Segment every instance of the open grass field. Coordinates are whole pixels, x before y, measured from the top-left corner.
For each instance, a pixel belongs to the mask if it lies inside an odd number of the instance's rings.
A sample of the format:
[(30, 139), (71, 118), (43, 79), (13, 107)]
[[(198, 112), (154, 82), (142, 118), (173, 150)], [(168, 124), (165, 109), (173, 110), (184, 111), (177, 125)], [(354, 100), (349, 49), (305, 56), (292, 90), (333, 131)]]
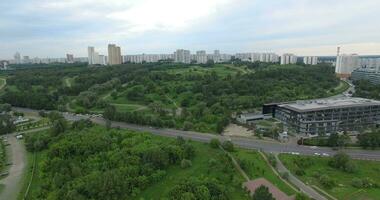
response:
[(296, 193), (296, 191), (295, 191), (288, 185), (284, 182), (274, 173), (260, 154), (256, 151), (239, 149), (238, 151), (233, 154), (234, 155), (236, 159), (240, 160), (242, 168), (244, 169), (248, 176), (252, 179), (256, 179), (261, 177), (265, 178), (276, 186), (282, 191), (289, 195), (297, 194)]
[[(301, 158), (309, 158), (313, 164), (309, 167), (305, 168), (304, 167), (305, 175), (298, 177), (303, 181), (308, 184), (317, 186), (323, 189), (331, 195), (338, 199), (347, 200), (378, 200), (380, 197), (380, 188), (367, 188), (361, 189), (353, 187), (351, 183), (353, 178), (361, 178), (359, 179), (369, 178), (378, 184), (380, 184), (380, 162), (373, 161), (355, 160), (352, 161), (358, 166), (358, 171), (353, 173), (349, 173), (338, 170), (329, 166), (328, 162), (330, 158), (309, 156), (300, 156), (285, 154), (280, 154), (280, 157), (279, 157), (286, 167), (294, 174), (297, 167), (294, 161)], [(315, 173), (324, 174), (336, 181), (336, 186), (330, 189), (325, 188), (321, 185), (319, 181), (315, 176)]]

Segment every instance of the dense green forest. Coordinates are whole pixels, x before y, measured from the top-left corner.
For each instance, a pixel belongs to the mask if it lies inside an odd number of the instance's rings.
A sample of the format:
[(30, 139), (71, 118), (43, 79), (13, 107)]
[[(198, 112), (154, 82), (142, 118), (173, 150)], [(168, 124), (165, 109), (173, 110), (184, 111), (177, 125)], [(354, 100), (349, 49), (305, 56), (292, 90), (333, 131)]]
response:
[(58, 116), (50, 116), (51, 120), (55, 119), (55, 124), (51, 130), (33, 134), (27, 135), (25, 141), (27, 150), (36, 152), (38, 156), (38, 167), (27, 199), (63, 199), (67, 200), (96, 199), (108, 200), (115, 199), (140, 199), (146, 197), (146, 199), (235, 199), (247, 199), (247, 194), (241, 187), (242, 179), (236, 171), (228, 156), (219, 149), (214, 149), (205, 144), (187, 141), (182, 138), (173, 139), (163, 138), (145, 133), (114, 129), (110, 130), (97, 126), (93, 126), (90, 121), (81, 121), (75, 122), (70, 126), (63, 122), (60, 126), (58, 121), (62, 119)]
[(380, 86), (378, 85), (371, 84), (369, 81), (363, 80), (362, 81), (358, 81), (354, 83), (355, 85), (355, 94), (353, 95), (360, 97), (374, 99), (380, 100)]
[(335, 94), (340, 81), (334, 75), (333, 69), (329, 65), (307, 66), (290, 65), (284, 66), (273, 64), (252, 63), (220, 64), (197, 66), (189, 65), (152, 63), (150, 64), (128, 64), (110, 67), (97, 67), (73, 66), (44, 68), (22, 69), (13, 71), (8, 74), (7, 85), (1, 97), (1, 101), (17, 106), (48, 110), (53, 109), (82, 113), (102, 113), (109, 119), (159, 127), (168, 127), (186, 130), (220, 133), (229, 122), (231, 114), (241, 111), (260, 107), (263, 103), (323, 97)]

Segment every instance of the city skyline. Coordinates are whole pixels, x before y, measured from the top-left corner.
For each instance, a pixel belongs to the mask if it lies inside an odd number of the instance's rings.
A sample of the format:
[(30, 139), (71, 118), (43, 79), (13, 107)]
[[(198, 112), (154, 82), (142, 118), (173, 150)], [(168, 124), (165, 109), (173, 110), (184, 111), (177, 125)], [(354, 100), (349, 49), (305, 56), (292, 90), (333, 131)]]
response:
[(122, 47), (122, 55), (161, 53), (170, 53), (176, 49), (189, 49), (193, 52), (201, 49), (211, 53), (215, 48), (225, 53), (246, 52), (273, 52), (278, 54), (291, 53), (302, 56), (335, 56), (336, 46), (341, 46), (346, 54), (357, 53), (363, 55), (378, 55), (380, 47), (380, 28), (376, 24), (376, 8), (380, 7), (380, 2), (372, 0), (362, 0), (359, 6), (354, 0), (344, 1), (331, 0), (320, 2), (306, 0), (302, 1), (286, 0), (272, 2), (240, 0), (213, 0), (205, 2), (198, 0), (193, 1), (173, 0), (154, 1), (148, 0), (136, 1), (132, 0), (128, 1), (114, 0), (109, 1), (97, 0), (92, 1), (84, 0), (77, 1), (37, 0), (32, 2), (24, 0), (0, 3), (1, 13), (0, 34), (1, 42), (0, 59), (9, 59), (13, 57), (14, 52), (20, 52), (31, 57), (61, 57), (69, 52), (79, 57), (86, 56), (86, 46), (97, 46), (100, 54), (107, 54), (107, 48), (106, 44), (115, 43)]

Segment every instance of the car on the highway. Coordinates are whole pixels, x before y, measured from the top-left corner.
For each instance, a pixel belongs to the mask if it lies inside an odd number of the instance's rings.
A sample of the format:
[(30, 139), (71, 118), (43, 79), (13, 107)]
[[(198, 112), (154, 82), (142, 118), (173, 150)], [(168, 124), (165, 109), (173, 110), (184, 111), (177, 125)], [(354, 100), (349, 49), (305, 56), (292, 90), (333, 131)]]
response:
[(331, 156), (330, 155), (326, 153), (322, 153), (322, 156), (329, 157), (327, 156)]
[(316, 153), (313, 154), (316, 156), (321, 156), (321, 154), (316, 152)]

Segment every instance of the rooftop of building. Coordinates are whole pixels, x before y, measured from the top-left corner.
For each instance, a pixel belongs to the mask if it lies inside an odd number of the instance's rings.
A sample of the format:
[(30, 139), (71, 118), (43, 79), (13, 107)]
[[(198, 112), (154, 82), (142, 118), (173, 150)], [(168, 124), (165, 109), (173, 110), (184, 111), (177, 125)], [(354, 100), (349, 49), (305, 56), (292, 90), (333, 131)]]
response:
[(380, 101), (369, 99), (362, 98), (348, 97), (342, 97), (340, 98), (316, 99), (314, 100), (305, 100), (288, 103), (278, 105), (279, 107), (283, 107), (292, 110), (299, 112), (303, 112), (314, 111), (331, 109), (338, 108), (356, 107), (365, 106), (374, 106), (372, 105), (380, 106)]

